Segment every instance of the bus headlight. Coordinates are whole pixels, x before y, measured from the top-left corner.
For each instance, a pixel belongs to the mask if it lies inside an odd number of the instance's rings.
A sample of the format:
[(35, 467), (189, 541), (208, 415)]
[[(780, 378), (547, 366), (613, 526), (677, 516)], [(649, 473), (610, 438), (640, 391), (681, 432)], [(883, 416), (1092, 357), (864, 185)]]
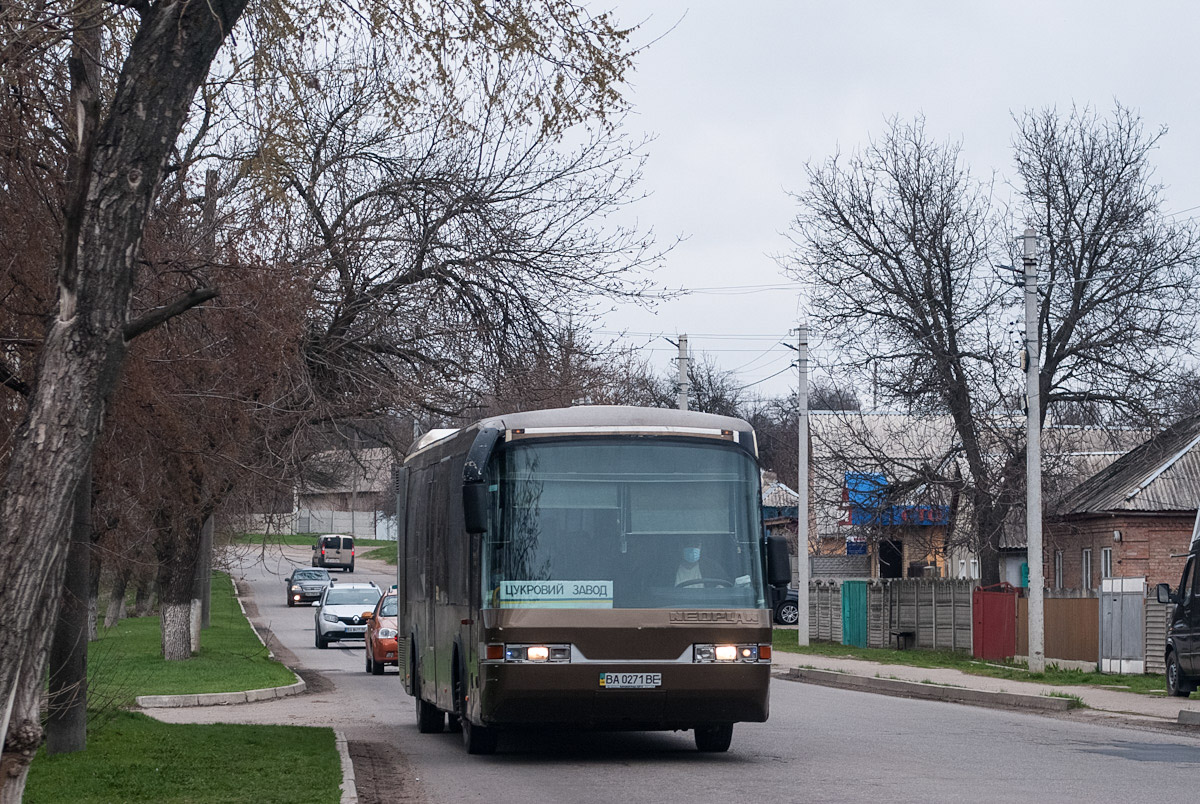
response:
[(762, 661), (770, 661), (771, 654), (769, 645), (748, 644), (732, 645), (697, 644), (693, 645), (693, 661), (697, 663), (749, 663)]
[[(571, 646), (567, 644), (533, 645), (523, 644), (505, 644), (503, 648), (503, 661), (510, 663), (569, 663), (571, 659)], [(489, 659), (494, 659), (499, 646), (489, 645), (487, 655)]]

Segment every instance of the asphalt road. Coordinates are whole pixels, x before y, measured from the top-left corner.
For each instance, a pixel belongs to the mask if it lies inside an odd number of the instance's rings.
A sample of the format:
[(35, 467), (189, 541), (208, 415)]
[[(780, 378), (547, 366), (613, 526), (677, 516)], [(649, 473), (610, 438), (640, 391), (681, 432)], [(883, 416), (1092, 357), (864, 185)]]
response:
[[(738, 724), (728, 754), (696, 753), (690, 733), (569, 733), (505, 735), (495, 756), (467, 757), (456, 734), (422, 735), (417, 732), (412, 699), (404, 694), (394, 670), (381, 677), (366, 675), (361, 641), (318, 650), (313, 643), (313, 608), (287, 608), (282, 580), (294, 563), (308, 564), (307, 552), (292, 550), (242, 558), (240, 587), (253, 598), (252, 612), (274, 634), (278, 656), (298, 667), (314, 691), (289, 699), (254, 704), (153, 713), (173, 721), (277, 722), (337, 727), (350, 739), (363, 801), (527, 803), (531, 800), (571, 802), (748, 801), (1017, 801), (1176, 800), (1193, 787), (1200, 770), (1200, 740), (1185, 736), (1083, 723), (1074, 720), (851, 692), (776, 679), (772, 685), (771, 716), (766, 724)], [(360, 559), (359, 570), (343, 579), (392, 584), (391, 567)]]

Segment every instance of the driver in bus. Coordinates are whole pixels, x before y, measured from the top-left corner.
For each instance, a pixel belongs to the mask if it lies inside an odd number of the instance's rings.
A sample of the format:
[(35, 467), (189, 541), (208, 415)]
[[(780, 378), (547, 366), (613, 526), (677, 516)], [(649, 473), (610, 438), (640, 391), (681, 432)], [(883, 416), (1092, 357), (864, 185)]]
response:
[(674, 582), (675, 586), (707, 586), (716, 584), (701, 583), (701, 580), (716, 580), (723, 581), (722, 585), (728, 585), (728, 574), (720, 564), (708, 558), (703, 554), (702, 543), (700, 539), (690, 539), (685, 541), (680, 551), (680, 561), (676, 569)]

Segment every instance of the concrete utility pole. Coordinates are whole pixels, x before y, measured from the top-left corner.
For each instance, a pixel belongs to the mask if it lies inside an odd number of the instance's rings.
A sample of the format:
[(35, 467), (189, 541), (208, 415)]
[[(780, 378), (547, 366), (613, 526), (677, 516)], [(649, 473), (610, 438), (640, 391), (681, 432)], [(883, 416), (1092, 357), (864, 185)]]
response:
[(678, 346), (679, 350), (678, 365), (679, 380), (678, 409), (687, 411), (690, 386), (688, 379), (688, 344), (687, 335), (680, 335)]
[(798, 551), (797, 582), (798, 604), (797, 637), (798, 645), (805, 646), (809, 644), (809, 519), (808, 412), (808, 325), (801, 325), (799, 329), (799, 340), (798, 445), (798, 504), (797, 508), (798, 530)]
[(1044, 641), (1044, 570), (1042, 528), (1040, 418), (1040, 352), (1038, 318), (1036, 235), (1033, 229), (1027, 228), (1023, 235), (1025, 303), (1025, 349), (1027, 412), (1027, 452), (1026, 457), (1027, 479), (1027, 559), (1029, 567), (1028, 608), (1028, 667), (1031, 672), (1042, 672), (1045, 666)]

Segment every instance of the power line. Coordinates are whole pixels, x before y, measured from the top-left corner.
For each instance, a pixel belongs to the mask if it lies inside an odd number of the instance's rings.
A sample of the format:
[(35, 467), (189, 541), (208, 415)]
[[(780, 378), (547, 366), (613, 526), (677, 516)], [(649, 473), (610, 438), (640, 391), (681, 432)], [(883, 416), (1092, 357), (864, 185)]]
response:
[(741, 391), (767, 381), (793, 368), (796, 364), (795, 362), (791, 362), (782, 369), (766, 377), (748, 384), (741, 387), (737, 390)]

